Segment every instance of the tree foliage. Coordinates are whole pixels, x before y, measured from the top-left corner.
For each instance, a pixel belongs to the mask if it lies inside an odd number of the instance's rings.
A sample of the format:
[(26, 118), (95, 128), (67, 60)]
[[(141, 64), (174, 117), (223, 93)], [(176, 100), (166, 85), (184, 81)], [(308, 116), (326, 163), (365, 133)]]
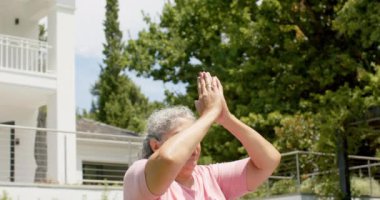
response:
[[(281, 0), (244, 1), (240, 0), (217, 1), (213, 0), (177, 0), (172, 3), (167, 3), (163, 10), (160, 23), (155, 23), (145, 16), (149, 29), (140, 32), (138, 39), (129, 41), (126, 47), (127, 69), (137, 71), (140, 75), (166, 81), (187, 83), (187, 95), (174, 95), (168, 92), (171, 103), (182, 103), (191, 106), (197, 97), (196, 88), (196, 75), (199, 71), (206, 70), (218, 76), (224, 85), (226, 97), (231, 110), (235, 115), (270, 139), (275, 140), (277, 134), (277, 144), (280, 150), (305, 149), (334, 152), (336, 134), (344, 134), (350, 142), (350, 153), (357, 153), (372, 156), (380, 144), (379, 134), (374, 133), (367, 120), (379, 106), (380, 52), (380, 5), (379, 1), (363, 0)], [(206, 160), (220, 161), (238, 158), (244, 155), (239, 143), (218, 126), (204, 139), (203, 150)], [(361, 142), (370, 138), (372, 144), (363, 149)], [(305, 141), (294, 140), (294, 136), (301, 139), (305, 136)]]
[(123, 35), (119, 28), (118, 13), (118, 0), (107, 0), (106, 7), (106, 18), (104, 22), (104, 27), (106, 42), (103, 50), (104, 58), (103, 62), (104, 66), (101, 66), (101, 70), (99, 79), (94, 86), (92, 90), (92, 94), (97, 97), (97, 101), (92, 104), (92, 108), (89, 116), (95, 116), (95, 119), (108, 124), (135, 131), (140, 132), (145, 128), (145, 119), (154, 106), (154, 104), (149, 103), (148, 99), (141, 93), (140, 88), (126, 75), (123, 65), (124, 45), (122, 41)]

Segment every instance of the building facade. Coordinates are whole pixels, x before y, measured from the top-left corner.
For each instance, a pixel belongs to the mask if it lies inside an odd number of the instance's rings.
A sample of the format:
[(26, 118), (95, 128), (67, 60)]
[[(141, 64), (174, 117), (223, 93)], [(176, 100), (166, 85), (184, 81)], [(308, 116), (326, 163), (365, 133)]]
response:
[[(74, 31), (75, 23), (74, 16), (75, 0), (0, 0), (0, 7), (0, 123), (9, 125), (37, 127), (37, 120), (38, 112), (41, 106), (47, 106), (46, 128), (71, 132), (75, 132), (76, 128), (75, 117), (75, 82), (74, 77), (75, 65), (74, 42), (75, 36)], [(58, 183), (77, 183), (76, 154), (76, 134), (58, 133), (46, 135), (47, 145), (46, 181)], [(35, 134), (23, 134), (21, 129), (17, 133), (1, 134), (4, 145), (8, 144), (11, 152), (1, 151), (5, 158), (10, 157), (10, 162), (1, 162), (3, 170), (9, 168), (11, 181), (32, 182), (34, 178), (34, 172), (37, 167), (33, 154)], [(47, 42), (40, 41), (40, 24), (44, 22), (47, 32)], [(3, 174), (1, 179), (8, 179)], [(24, 173), (15, 173), (22, 170)], [(32, 166), (27, 168), (22, 166)]]
[(89, 120), (76, 120), (75, 89), (75, 0), (0, 0), (0, 182), (5, 183), (48, 184), (65, 185), (92, 184), (97, 181), (106, 180), (120, 182), (120, 175), (113, 179), (113, 172), (106, 172), (108, 167), (122, 171), (132, 162), (137, 159), (141, 146), (142, 138), (128, 131)]

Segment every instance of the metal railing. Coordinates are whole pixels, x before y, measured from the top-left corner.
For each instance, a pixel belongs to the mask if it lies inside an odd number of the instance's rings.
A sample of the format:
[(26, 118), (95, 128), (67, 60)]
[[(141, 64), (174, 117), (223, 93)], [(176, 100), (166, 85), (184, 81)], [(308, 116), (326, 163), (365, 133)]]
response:
[[(45, 183), (55, 184), (46, 176), (47, 170), (49, 147), (49, 136), (60, 134), (65, 137), (75, 134), (76, 138), (77, 156), (82, 177), (78, 177), (82, 184), (94, 185), (109, 184), (122, 184), (123, 176), (129, 165), (140, 157), (143, 138), (139, 137), (116, 134), (81, 132), (75, 132), (0, 124), (0, 182)], [(294, 151), (287, 153), (283, 153), (281, 164), (267, 182), (260, 187), (256, 193), (258, 197), (267, 197), (275, 195), (309, 193), (318, 194), (318, 190), (322, 187), (338, 188), (338, 170), (334, 154), (316, 152)], [(374, 196), (380, 196), (380, 158), (376, 157), (357, 156), (349, 155), (349, 165), (351, 180), (351, 188), (354, 194)]]
[(49, 47), (47, 42), (25, 38), (0, 34), (0, 69), (4, 69), (9, 70), (25, 72), (40, 73), (44, 74), (49, 73), (48, 62), (48, 49)]
[[(293, 152), (283, 153), (281, 163), (274, 174), (269, 178), (267, 182), (260, 187), (257, 196), (262, 197), (267, 197), (276, 195), (295, 194), (312, 194), (326, 196), (330, 196), (337, 193), (339, 190), (339, 180), (338, 167), (336, 163), (336, 154), (316, 152), (294, 151)], [(348, 162), (351, 181), (351, 191), (354, 196), (373, 196), (380, 197), (380, 158), (374, 157), (348, 155)]]
[(123, 134), (118, 134), (62, 131), (49, 129), (0, 124), (0, 182), (31, 183), (55, 184), (57, 182), (49, 178), (47, 173), (49, 161), (48, 159), (49, 149), (56, 148), (49, 141), (50, 136), (59, 137), (63, 137), (66, 143), (66, 138), (75, 135), (76, 139), (77, 165), (81, 167), (76, 169), (83, 175), (77, 177), (79, 183), (90, 185), (115, 184), (121, 185), (124, 174), (130, 164), (139, 159), (142, 146), (142, 137), (131, 136)]

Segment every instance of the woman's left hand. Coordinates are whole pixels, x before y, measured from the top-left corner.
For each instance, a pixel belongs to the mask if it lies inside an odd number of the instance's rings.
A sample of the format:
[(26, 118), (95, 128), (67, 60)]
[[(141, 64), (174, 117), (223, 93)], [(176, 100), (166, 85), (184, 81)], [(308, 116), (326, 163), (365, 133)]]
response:
[(212, 115), (215, 121), (220, 115), (222, 111), (222, 104), (223, 104), (221, 96), (222, 93), (219, 88), (217, 79), (216, 77), (212, 77), (209, 72), (201, 72), (198, 77), (198, 100), (195, 101), (195, 105), (198, 112), (201, 116), (205, 114), (206, 113), (212, 113)]
[[(210, 79), (213, 84), (214, 89), (213, 90), (217, 92), (217, 97), (221, 102), (221, 111), (219, 115), (215, 120), (218, 124), (223, 125), (226, 121), (227, 119), (231, 117), (231, 114), (228, 108), (228, 106), (225, 99), (223, 91), (223, 87), (221, 83), (217, 77), (215, 76), (212, 77), (208, 72), (201, 72), (198, 78), (198, 93), (200, 98), (201, 98), (202, 94), (201, 84), (202, 78), (204, 82), (207, 82), (206, 78)], [(200, 115), (203, 113), (204, 109), (204, 103), (200, 101), (200, 99), (199, 99), (195, 101), (195, 105), (197, 110)]]
[(217, 119), (216, 120), (217, 123), (221, 125), (223, 125), (226, 120), (230, 117), (231, 117), (231, 113), (230, 112), (226, 101), (224, 96), (223, 87), (221, 83), (217, 77), (215, 76), (217, 87), (219, 88), (220, 96), (222, 99), (222, 109), (221, 113)]

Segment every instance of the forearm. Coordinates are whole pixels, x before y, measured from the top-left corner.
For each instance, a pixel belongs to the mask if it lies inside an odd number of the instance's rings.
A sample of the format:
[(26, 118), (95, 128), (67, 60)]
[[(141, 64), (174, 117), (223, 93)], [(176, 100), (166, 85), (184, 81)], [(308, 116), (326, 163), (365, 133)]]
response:
[(209, 117), (209, 115), (202, 116), (189, 127), (172, 136), (166, 141), (162, 145), (159, 149), (157, 149), (149, 159), (146, 165), (145, 172), (146, 179), (149, 190), (154, 194), (162, 194), (176, 178), (180, 172), (182, 168), (195, 150), (197, 145), (198, 145), (206, 134), (213, 121), (216, 118)]
[(193, 152), (198, 144), (199, 144), (207, 133), (209, 128), (213, 122), (213, 118), (208, 116), (209, 115), (205, 115), (200, 117), (197, 121), (189, 127), (179, 133), (172, 136), (159, 148), (157, 153), (161, 156), (168, 160), (172, 161), (172, 162), (180, 165), (186, 162)]
[(270, 143), (264, 138), (256, 131), (242, 122), (233, 115), (229, 115), (229, 117), (224, 121), (222, 125), (240, 141), (246, 150), (254, 165), (259, 169), (275, 169), (279, 163), (281, 156), (279, 152), (275, 149), (271, 143)]

